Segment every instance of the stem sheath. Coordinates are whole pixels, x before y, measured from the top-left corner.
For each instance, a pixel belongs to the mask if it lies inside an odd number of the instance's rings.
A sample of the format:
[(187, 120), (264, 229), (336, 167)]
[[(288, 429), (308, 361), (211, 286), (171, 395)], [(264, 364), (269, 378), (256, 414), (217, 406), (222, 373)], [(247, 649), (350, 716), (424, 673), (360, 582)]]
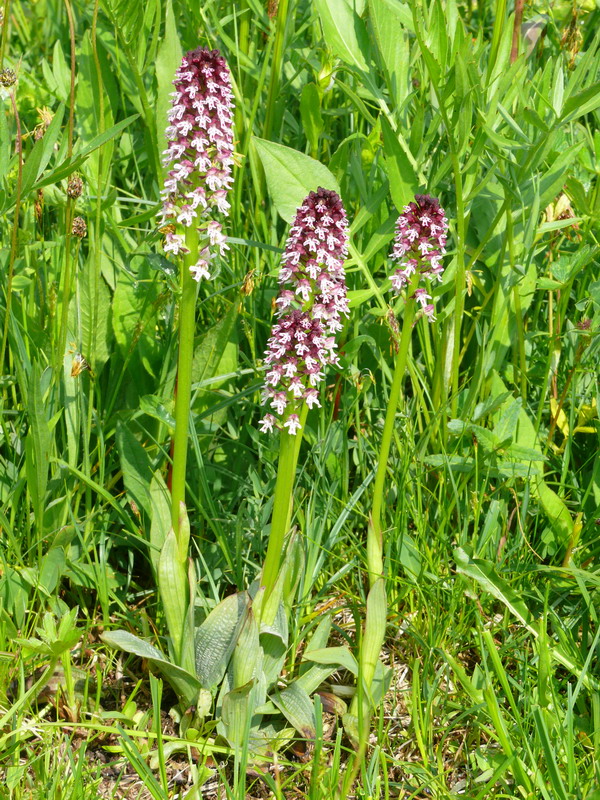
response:
[(173, 461), (171, 491), (172, 524), (177, 537), (179, 530), (180, 502), (185, 503), (186, 468), (189, 416), (191, 400), (191, 391), (196, 299), (197, 284), (191, 275), (189, 267), (196, 262), (198, 251), (198, 233), (193, 227), (186, 230), (186, 246), (189, 251), (184, 257), (181, 278), (181, 296), (179, 310), (179, 341), (175, 406), (175, 431), (173, 445)]
[(280, 567), (284, 544), (285, 536), (289, 528), (291, 515), (293, 490), (296, 469), (304, 427), (308, 409), (305, 404), (299, 415), (302, 428), (296, 435), (292, 435), (285, 429), (280, 432), (280, 445), (273, 511), (268, 547), (262, 574), (261, 583), (265, 588), (263, 604), (267, 601), (275, 584)]

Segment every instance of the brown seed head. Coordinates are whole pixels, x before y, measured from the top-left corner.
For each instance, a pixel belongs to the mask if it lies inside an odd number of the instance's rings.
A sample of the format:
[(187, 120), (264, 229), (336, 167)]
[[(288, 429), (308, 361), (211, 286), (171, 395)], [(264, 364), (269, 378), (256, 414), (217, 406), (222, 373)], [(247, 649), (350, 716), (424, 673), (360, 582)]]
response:
[(79, 174), (75, 173), (69, 177), (67, 187), (67, 193), (68, 197), (72, 199), (76, 199), (80, 197), (83, 191), (83, 181)]
[(17, 79), (16, 74), (13, 69), (7, 68), (0, 71), (0, 86), (7, 88), (13, 86), (16, 82)]
[(73, 235), (81, 239), (87, 235), (87, 225), (84, 219), (78, 216), (73, 219), (72, 228), (72, 235)]

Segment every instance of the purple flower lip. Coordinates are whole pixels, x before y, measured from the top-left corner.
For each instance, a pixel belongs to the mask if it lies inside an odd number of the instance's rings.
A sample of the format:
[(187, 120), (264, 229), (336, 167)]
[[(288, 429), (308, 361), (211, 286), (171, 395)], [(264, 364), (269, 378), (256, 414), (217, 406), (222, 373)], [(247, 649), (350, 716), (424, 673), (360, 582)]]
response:
[[(219, 51), (198, 48), (185, 54), (175, 76), (171, 107), (168, 112), (168, 125), (166, 135), (169, 142), (162, 161), (168, 170), (161, 195), (163, 203), (161, 225), (173, 222), (184, 228), (196, 227), (201, 237), (209, 240), (209, 248), (203, 248), (196, 264), (189, 268), (195, 280), (211, 277), (209, 266), (212, 255), (210, 247), (217, 248), (222, 255), (228, 247), (219, 222), (210, 217), (216, 211), (227, 216), (230, 208), (227, 196), (232, 184), (233, 148), (233, 99), (229, 69)], [(188, 252), (184, 234), (180, 228), (166, 233), (164, 250), (175, 255)]]
[(280, 290), (276, 301), (278, 318), (267, 344), (264, 363), (268, 366), (263, 393), (263, 402), (268, 403), (275, 414), (267, 413), (260, 423), (262, 432), (284, 427), (293, 435), (301, 426), (298, 414), (305, 402), (309, 408), (320, 405), (317, 387), (323, 378), (326, 365), (339, 364), (334, 334), (342, 328), (341, 316), (349, 314), (344, 264), (348, 249), (348, 227), (346, 215), (339, 196), (333, 191), (320, 188), (308, 195), (298, 210), (282, 256), (279, 277)]
[[(441, 281), (443, 270), (441, 261), (446, 252), (446, 239), (448, 227), (448, 221), (438, 200), (429, 195), (416, 195), (414, 201), (405, 206), (396, 223), (396, 233), (390, 258), (399, 262), (399, 266), (391, 277), (392, 288), (397, 292), (410, 283), (412, 276), (416, 273), (430, 281), (434, 279)], [(432, 298), (425, 288), (417, 288), (413, 296), (419, 303), (430, 320), (435, 319), (433, 305), (426, 302)]]

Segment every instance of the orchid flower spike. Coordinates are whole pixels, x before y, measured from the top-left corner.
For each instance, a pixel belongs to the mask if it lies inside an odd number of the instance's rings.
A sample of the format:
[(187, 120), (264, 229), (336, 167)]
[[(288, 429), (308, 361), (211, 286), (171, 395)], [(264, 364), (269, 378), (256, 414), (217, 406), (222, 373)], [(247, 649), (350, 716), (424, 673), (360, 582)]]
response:
[(260, 422), (261, 431), (265, 432), (284, 427), (293, 435), (301, 428), (299, 413), (305, 402), (309, 408), (320, 405), (318, 388), (327, 365), (339, 363), (336, 350), (335, 333), (342, 329), (341, 316), (349, 314), (344, 266), (348, 248), (348, 228), (346, 214), (340, 198), (336, 192), (320, 188), (308, 195), (298, 210), (286, 244), (279, 275), (280, 290), (276, 301), (278, 321), (273, 327), (265, 355), (265, 362), (268, 367), (262, 399), (271, 409)]
[[(434, 279), (441, 281), (443, 270), (441, 260), (446, 251), (445, 247), (448, 227), (448, 221), (438, 200), (428, 195), (416, 195), (414, 201), (405, 206), (396, 224), (396, 233), (391, 258), (400, 264), (391, 277), (392, 288), (397, 292), (410, 283), (412, 277), (416, 272), (430, 281)], [(412, 297), (418, 301), (430, 321), (435, 319), (433, 305), (429, 303), (431, 296), (424, 287), (418, 287)]]
[(185, 229), (195, 227), (206, 244), (201, 251), (197, 262), (189, 268), (196, 281), (210, 278), (210, 260), (216, 247), (222, 255), (228, 247), (220, 222), (212, 218), (215, 211), (227, 216), (230, 206), (227, 196), (232, 184), (233, 146), (232, 112), (233, 108), (230, 72), (224, 59), (217, 50), (198, 48), (185, 54), (175, 76), (171, 107), (168, 112), (169, 124), (165, 132), (169, 143), (162, 161), (168, 172), (161, 195), (163, 204), (161, 224), (167, 227), (164, 250), (175, 255), (188, 252), (185, 240)]

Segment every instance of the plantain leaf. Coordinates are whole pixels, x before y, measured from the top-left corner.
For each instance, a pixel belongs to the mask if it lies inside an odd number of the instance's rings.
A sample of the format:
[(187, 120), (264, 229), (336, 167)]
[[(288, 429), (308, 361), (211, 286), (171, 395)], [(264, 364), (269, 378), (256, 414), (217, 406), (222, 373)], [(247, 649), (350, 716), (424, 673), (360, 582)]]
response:
[(101, 633), (102, 640), (108, 645), (145, 659), (156, 665), (179, 696), (189, 705), (194, 704), (202, 686), (195, 676), (166, 659), (162, 652), (148, 642), (124, 630)]
[(279, 144), (254, 137), (252, 140), (264, 168), (269, 192), (278, 211), (284, 220), (291, 223), (298, 208), (310, 192), (322, 187), (340, 193), (340, 188), (335, 178), (326, 166), (307, 155)]
[(273, 702), (280, 710), (292, 726), (306, 739), (314, 739), (316, 733), (314, 707), (309, 695), (297, 682), (293, 682), (285, 690), (273, 692), (270, 697)]
[(167, 112), (171, 102), (170, 92), (172, 92), (174, 75), (181, 62), (182, 56), (182, 48), (177, 31), (173, 9), (172, 0), (167, 0), (165, 11), (165, 25), (164, 36), (159, 46), (156, 61), (157, 98), (156, 103), (156, 133), (160, 153), (164, 150), (167, 144), (165, 132), (167, 121)]
[(158, 563), (158, 586), (173, 650), (175, 663), (189, 670), (194, 668), (193, 657), (191, 663), (184, 663), (184, 639), (186, 630), (187, 612), (189, 603), (188, 592), (188, 581), (185, 563), (180, 557), (178, 541), (172, 527), (166, 537), (160, 555)]
[(347, 647), (339, 646), (333, 647), (311, 650), (304, 655), (305, 660), (319, 664), (330, 665), (334, 665), (338, 668), (346, 669), (357, 677), (359, 669), (356, 659)]
[(401, 211), (406, 204), (412, 200), (419, 187), (419, 179), (406, 151), (401, 145), (397, 136), (386, 119), (382, 117), (382, 128), (384, 140), (384, 148), (386, 167), (390, 185), (390, 192), (397, 210)]
[(334, 54), (350, 65), (364, 71), (368, 71), (369, 49), (369, 38), (364, 23), (351, 6), (344, 0), (315, 0), (315, 4), (321, 20), (325, 41)]
[(130, 430), (122, 421), (118, 420), (116, 430), (116, 439), (125, 486), (128, 494), (138, 507), (150, 515), (152, 511), (149, 488), (152, 478), (152, 471), (149, 458), (144, 448)]
[(221, 682), (250, 607), (250, 598), (246, 592), (240, 592), (224, 599), (213, 609), (196, 632), (195, 646), (196, 656), (196, 673), (203, 687), (210, 688)]

